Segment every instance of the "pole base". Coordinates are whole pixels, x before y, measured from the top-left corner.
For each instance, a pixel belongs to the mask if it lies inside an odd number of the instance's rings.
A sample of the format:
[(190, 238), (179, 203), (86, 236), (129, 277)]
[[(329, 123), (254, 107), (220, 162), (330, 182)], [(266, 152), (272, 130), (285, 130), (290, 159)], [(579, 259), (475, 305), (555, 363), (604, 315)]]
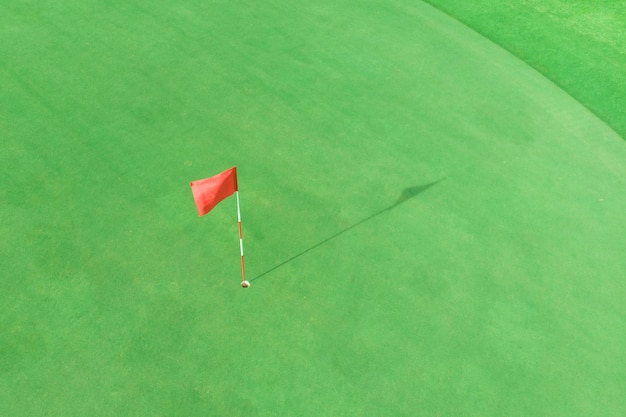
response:
[(243, 288), (247, 288), (251, 285), (250, 284), (247, 280), (243, 280), (245, 281), (242, 281), (241, 285)]

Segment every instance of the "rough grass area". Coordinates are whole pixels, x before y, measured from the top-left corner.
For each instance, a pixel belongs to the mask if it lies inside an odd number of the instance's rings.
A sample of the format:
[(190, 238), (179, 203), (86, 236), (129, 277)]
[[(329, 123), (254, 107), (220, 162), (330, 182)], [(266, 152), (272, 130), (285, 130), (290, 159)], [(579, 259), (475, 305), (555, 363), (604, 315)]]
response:
[(583, 0), (556, 0), (492, 1), (426, 0), (431, 4), (448, 13), (519, 57), (554, 82), (595, 113), (626, 139), (626, 27), (626, 1), (616, 0), (587, 1)]

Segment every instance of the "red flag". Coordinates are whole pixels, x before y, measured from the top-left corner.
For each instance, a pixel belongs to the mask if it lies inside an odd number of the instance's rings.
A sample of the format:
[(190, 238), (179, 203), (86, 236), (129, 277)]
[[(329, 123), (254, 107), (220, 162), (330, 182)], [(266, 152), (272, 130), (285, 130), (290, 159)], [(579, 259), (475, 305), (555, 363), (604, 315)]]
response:
[(205, 215), (224, 199), (238, 191), (236, 166), (215, 176), (205, 179), (190, 182), (195, 202), (200, 216)]

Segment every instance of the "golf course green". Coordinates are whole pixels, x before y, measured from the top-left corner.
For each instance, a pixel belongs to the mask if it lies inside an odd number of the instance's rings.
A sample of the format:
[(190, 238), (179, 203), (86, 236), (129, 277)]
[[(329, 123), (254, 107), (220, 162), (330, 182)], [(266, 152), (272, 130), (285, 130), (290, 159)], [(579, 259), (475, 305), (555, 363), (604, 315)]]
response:
[[(494, 416), (622, 416), (626, 414), (626, 226), (625, 1), (620, 1), (468, 2), (456, 0), (322, 0), (318, 2), (159, 0), (41, 2), (6, 0), (0, 10), (0, 416), (30, 417), (47, 416)], [(237, 165), (247, 279), (252, 286), (242, 289), (236, 200), (229, 197), (203, 218), (197, 215), (189, 183), (221, 172)]]

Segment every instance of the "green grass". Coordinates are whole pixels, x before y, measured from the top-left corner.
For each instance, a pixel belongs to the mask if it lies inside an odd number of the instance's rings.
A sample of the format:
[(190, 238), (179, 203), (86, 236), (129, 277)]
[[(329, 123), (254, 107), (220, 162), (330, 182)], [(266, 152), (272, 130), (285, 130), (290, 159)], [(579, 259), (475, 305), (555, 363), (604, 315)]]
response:
[(626, 0), (604, 0), (591, 2), (583, 0), (540, 0), (494, 2), (485, 0), (466, 2), (455, 0), (426, 0), (431, 4), (443, 10), (513, 53), (554, 82), (608, 123), (622, 138), (626, 138), (626, 113), (624, 109), (626, 101)]
[[(624, 315), (626, 149), (623, 140), (598, 117), (527, 64), (445, 14), (421, 2), (394, 1), (266, 3), (131, 1), (50, 4), (10, 1), (0, 6), (0, 134), (2, 138), (0, 211), (0, 415), (15, 416), (282, 416), (287, 415), (370, 416), (530, 416), (621, 416), (626, 411)], [(227, 199), (206, 217), (198, 218), (188, 181), (212, 175), (238, 164), (249, 289), (241, 290), (235, 202)]]

